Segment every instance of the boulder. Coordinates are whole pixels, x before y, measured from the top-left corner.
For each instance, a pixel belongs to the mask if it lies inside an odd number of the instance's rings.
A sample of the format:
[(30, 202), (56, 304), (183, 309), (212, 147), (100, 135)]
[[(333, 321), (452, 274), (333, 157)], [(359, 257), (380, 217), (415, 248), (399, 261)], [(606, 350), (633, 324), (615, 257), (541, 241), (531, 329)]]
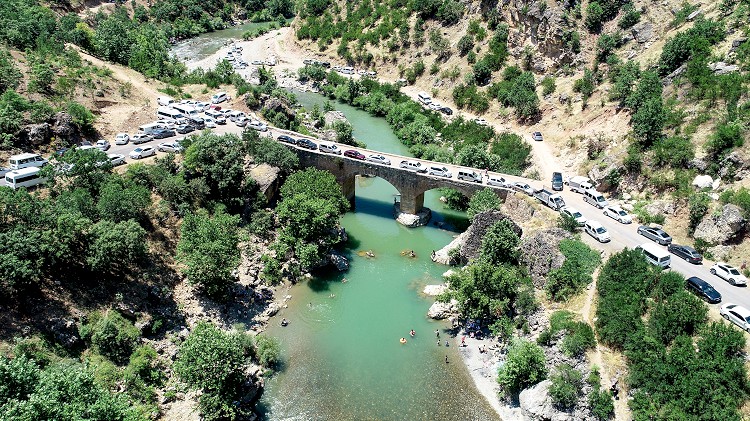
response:
[(633, 37), (638, 43), (643, 44), (649, 41), (653, 38), (653, 26), (651, 22), (641, 22), (632, 28), (631, 33)]
[(713, 184), (713, 180), (711, 176), (705, 175), (699, 175), (694, 178), (692, 185), (700, 189), (702, 189), (711, 188)]
[(657, 200), (652, 202), (651, 202), (644, 206), (644, 210), (651, 215), (657, 215), (661, 214), (668, 215), (672, 215), (675, 213), (676, 209), (674, 202), (666, 200)]
[(732, 204), (727, 204), (723, 206), (720, 215), (708, 214), (697, 227), (694, 233), (694, 238), (702, 240), (710, 244), (725, 244), (734, 240), (740, 239), (745, 230), (747, 222), (743, 216), (740, 208)]
[(325, 126), (333, 126), (333, 124), (340, 121), (344, 122), (348, 122), (346, 118), (343, 113), (344, 112), (338, 111), (329, 111), (324, 114)]
[(714, 73), (718, 75), (725, 74), (738, 71), (740, 69), (738, 65), (731, 65), (724, 62), (717, 62), (715, 63), (709, 63), (708, 66)]
[(51, 129), (55, 136), (70, 139), (74, 139), (79, 137), (79, 128), (74, 122), (72, 116), (65, 112), (58, 112), (52, 117), (51, 124)]
[(563, 264), (565, 260), (564, 256), (559, 250), (559, 242), (564, 239), (573, 237), (569, 232), (558, 228), (554, 228), (538, 232), (531, 236), (522, 240), (520, 247), (520, 262), (528, 268), (535, 287), (541, 289), (546, 285), (546, 278), (549, 272), (554, 269), (559, 269)]
[(329, 256), (329, 261), (335, 266), (338, 271), (343, 272), (349, 270), (349, 261), (343, 256), (336, 252), (332, 252)]
[(264, 163), (252, 167), (249, 171), (249, 174), (252, 179), (256, 181), (260, 193), (269, 201), (273, 200), (277, 194), (280, 187), (280, 176), (281, 170), (277, 167), (272, 166)]
[(417, 214), (413, 214), (405, 213), (400, 211), (400, 206), (397, 204), (394, 208), (394, 215), (399, 223), (408, 227), (417, 227), (426, 225), (429, 221), (431, 217), (431, 211), (429, 208), (423, 207), (421, 211)]
[(274, 315), (277, 314), (280, 309), (279, 303), (271, 302), (262, 314), (268, 317), (269, 317)]
[(448, 303), (442, 302), (435, 302), (429, 309), (427, 314), (429, 318), (437, 320), (441, 320), (447, 318), (452, 314), (456, 312), (458, 303), (456, 300), (452, 300)]
[(616, 171), (624, 172), (621, 162), (623, 161), (623, 156), (620, 154), (614, 154), (610, 155), (606, 155), (598, 165), (594, 165), (587, 175), (592, 182), (595, 188), (605, 191), (618, 186), (611, 186), (607, 179), (609, 175)]
[(545, 380), (522, 391), (519, 395), (519, 403), (524, 419), (533, 420), (547, 420), (554, 421), (573, 420), (572, 414), (561, 412), (555, 409), (549, 394), (549, 389), (551, 385), (551, 380)]
[(522, 229), (511, 219), (500, 211), (488, 211), (475, 215), (470, 226), (466, 231), (467, 235), (465, 241), (461, 246), (460, 251), (462, 259), (467, 260), (471, 260), (479, 257), (482, 241), (485, 234), (494, 224), (503, 220), (507, 220), (511, 222), (513, 229), (520, 238), (522, 235)]
[(29, 146), (33, 148), (37, 148), (42, 145), (49, 143), (51, 139), (51, 134), (50, 125), (47, 123), (42, 123), (40, 124), (32, 124), (24, 127), (19, 134), (19, 139), (26, 139)]
[(698, 9), (689, 14), (686, 18), (686, 21), (691, 22), (704, 13), (699, 9)]
[(746, 37), (740, 37), (734, 40), (733, 40), (731, 45), (730, 52), (731, 53), (735, 52), (748, 38)]
[(435, 252), (435, 254), (431, 257), (434, 262), (446, 265), (451, 265), (461, 263), (455, 260), (451, 255), (451, 251), (455, 249), (459, 250), (465, 242), (468, 237), (468, 231), (465, 231), (458, 236), (447, 245), (441, 249)]
[(433, 296), (437, 296), (443, 294), (447, 289), (447, 285), (443, 284), (439, 285), (426, 285), (423, 290), (423, 293), (426, 295)]
[(709, 165), (708, 162), (703, 159), (699, 158), (693, 158), (688, 164), (688, 168), (696, 169), (697, 171), (702, 172), (706, 171)]

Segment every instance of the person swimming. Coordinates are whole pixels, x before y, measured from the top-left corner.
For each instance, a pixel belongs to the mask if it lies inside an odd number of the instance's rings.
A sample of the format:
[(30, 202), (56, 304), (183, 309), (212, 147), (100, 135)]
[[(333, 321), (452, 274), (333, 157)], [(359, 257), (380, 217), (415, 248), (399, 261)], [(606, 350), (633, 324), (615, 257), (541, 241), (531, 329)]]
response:
[(370, 257), (375, 257), (375, 254), (371, 251), (373, 250), (368, 250), (366, 253), (367, 256)]
[(403, 337), (402, 337), (399, 342), (402, 344), (406, 344), (407, 342), (407, 340)]
[(415, 335), (415, 330), (411, 329), (413, 330), (410, 330), (410, 336), (414, 337)]
[(285, 327), (286, 326), (290, 323), (286, 320), (288, 319), (283, 318), (281, 322), (281, 326)]

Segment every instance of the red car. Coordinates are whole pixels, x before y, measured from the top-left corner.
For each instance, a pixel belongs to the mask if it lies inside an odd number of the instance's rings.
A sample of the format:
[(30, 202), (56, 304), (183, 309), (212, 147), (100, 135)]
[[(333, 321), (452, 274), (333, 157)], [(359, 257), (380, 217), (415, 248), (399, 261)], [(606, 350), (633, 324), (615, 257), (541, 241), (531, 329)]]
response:
[(344, 156), (361, 160), (365, 160), (366, 159), (365, 155), (355, 150), (347, 150), (344, 152)]
[(223, 108), (222, 107), (216, 104), (212, 104), (207, 108), (212, 109), (218, 111), (219, 111)]

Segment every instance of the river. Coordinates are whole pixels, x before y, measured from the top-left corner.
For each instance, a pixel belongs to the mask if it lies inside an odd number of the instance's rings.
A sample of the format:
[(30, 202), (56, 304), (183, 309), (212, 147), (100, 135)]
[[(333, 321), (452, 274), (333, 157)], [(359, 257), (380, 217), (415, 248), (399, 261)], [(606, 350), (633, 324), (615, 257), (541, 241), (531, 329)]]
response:
[(197, 61), (204, 59), (218, 51), (227, 41), (236, 40), (242, 40), (243, 34), (247, 31), (271, 26), (271, 22), (250, 22), (217, 31), (206, 33), (194, 38), (189, 39), (179, 42), (172, 47), (170, 52), (180, 60), (187, 63)]

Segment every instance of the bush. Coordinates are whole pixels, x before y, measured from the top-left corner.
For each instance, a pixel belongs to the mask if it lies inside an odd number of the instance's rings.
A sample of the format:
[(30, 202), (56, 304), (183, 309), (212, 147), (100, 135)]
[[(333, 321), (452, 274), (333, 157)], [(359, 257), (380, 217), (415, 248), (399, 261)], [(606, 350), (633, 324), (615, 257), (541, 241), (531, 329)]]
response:
[(495, 223), (488, 229), (482, 239), (481, 252), (481, 256), (493, 264), (510, 263), (516, 263), (518, 256), (518, 248), (520, 241), (519, 235), (514, 229), (514, 223), (509, 219), (503, 219)]
[(255, 338), (256, 353), (259, 363), (263, 366), (270, 369), (274, 368), (280, 361), (281, 350), (279, 341), (277, 339), (263, 335), (260, 335)]
[(705, 193), (701, 193), (689, 196), (689, 234), (692, 235), (696, 228), (708, 211), (711, 198)]
[(575, 80), (573, 88), (574, 92), (581, 93), (584, 101), (586, 101), (592, 94), (594, 90), (595, 86), (595, 81), (593, 73), (590, 69), (585, 69), (583, 77)]
[(474, 36), (466, 34), (462, 37), (457, 44), (457, 48), (460, 56), (463, 57), (471, 51), (474, 46)]
[(502, 203), (501, 201), (493, 189), (487, 188), (475, 193), (470, 199), (467, 212), (467, 217), (471, 220), (476, 215), (485, 211), (498, 209)]
[(543, 88), (542, 95), (545, 96), (551, 95), (555, 90), (556, 89), (555, 82), (556, 82), (554, 77), (552, 76), (546, 76), (542, 79), (541, 84)]
[(576, 233), (580, 228), (576, 219), (571, 216), (563, 214), (560, 214), (557, 223), (558, 228), (560, 228), (572, 233)]
[(567, 364), (561, 364), (556, 368), (556, 372), (550, 376), (551, 384), (549, 390), (549, 394), (554, 405), (562, 409), (568, 409), (574, 407), (582, 391), (583, 382), (582, 373)]
[(705, 146), (706, 150), (713, 159), (720, 159), (733, 148), (740, 147), (744, 144), (742, 129), (740, 125), (735, 123), (720, 123), (715, 127), (714, 132), (709, 139)]
[(545, 365), (545, 357), (541, 348), (537, 345), (524, 339), (515, 338), (509, 348), (505, 363), (498, 369), (498, 381), (504, 393), (508, 395), (516, 395), (522, 390), (543, 380), (547, 376), (547, 371)]
[(619, 27), (624, 30), (628, 29), (632, 27), (640, 21), (641, 13), (634, 7), (632, 3), (627, 3), (623, 8), (624, 12), (621, 18), (618, 23)]
[(132, 322), (126, 319), (118, 312), (110, 309), (103, 314), (94, 314), (88, 324), (81, 326), (80, 331), (82, 337), (88, 338), (96, 351), (100, 354), (110, 359), (114, 362), (121, 365), (126, 363), (137, 343), (140, 336), (139, 330), (134, 326)]
[(588, 404), (592, 414), (598, 421), (606, 421), (612, 419), (615, 413), (613, 400), (611, 392), (596, 388), (589, 393), (588, 398)]
[(601, 29), (604, 17), (604, 10), (598, 2), (594, 1), (588, 4), (586, 11), (585, 25), (589, 32), (594, 33), (599, 32)]
[[(565, 261), (559, 269), (552, 270), (549, 274), (546, 286), (547, 293), (554, 301), (563, 301), (581, 290), (592, 281), (591, 275), (601, 261), (600, 255), (581, 241), (576, 239), (565, 239), (560, 241), (559, 248), (562, 253), (565, 257)], [(574, 225), (577, 229), (577, 224), (573, 218)]]
[(654, 154), (654, 163), (659, 166), (669, 165), (674, 168), (687, 168), (688, 164), (694, 157), (694, 146), (690, 139), (679, 136), (675, 136), (664, 139), (657, 140), (653, 146)]
[(469, 198), (460, 192), (454, 189), (450, 188), (445, 188), (440, 190), (441, 196), (445, 198), (445, 202), (446, 206), (450, 209), (461, 211), (466, 211), (469, 206)]

